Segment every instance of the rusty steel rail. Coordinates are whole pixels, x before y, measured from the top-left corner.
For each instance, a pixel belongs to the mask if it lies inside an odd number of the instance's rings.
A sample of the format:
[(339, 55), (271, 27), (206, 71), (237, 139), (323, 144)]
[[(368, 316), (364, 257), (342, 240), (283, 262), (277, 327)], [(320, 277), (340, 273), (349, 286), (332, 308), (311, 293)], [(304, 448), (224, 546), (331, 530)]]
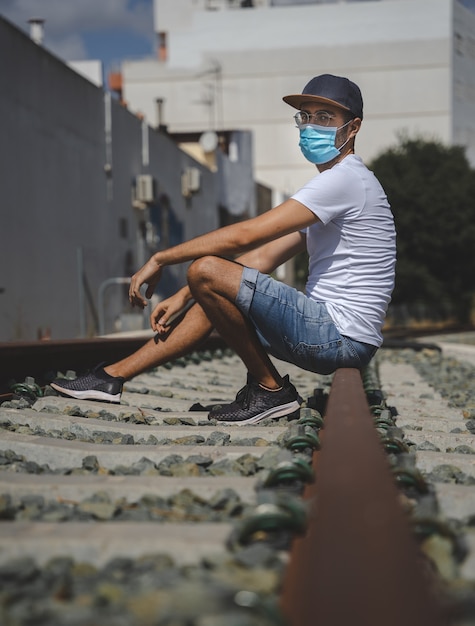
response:
[[(141, 347), (149, 340), (151, 336), (137, 336), (135, 337), (102, 337), (86, 339), (66, 340), (51, 340), (28, 342), (20, 342), (0, 343), (0, 394), (8, 393), (10, 380), (21, 382), (28, 376), (35, 378), (38, 385), (43, 385), (51, 381), (48, 375), (71, 369), (81, 373), (95, 366), (100, 362), (112, 363), (126, 357)], [(224, 343), (217, 333), (212, 333), (200, 347), (201, 350), (212, 350), (225, 347)]]
[[(100, 361), (111, 363), (127, 356), (142, 346), (150, 337), (141, 336), (127, 337), (108, 336), (80, 339), (0, 342), (0, 394), (9, 393), (8, 385), (11, 380), (22, 382), (26, 376), (34, 377), (40, 386), (48, 383), (48, 374), (71, 369), (82, 372), (95, 366)], [(384, 347), (393, 348), (408, 347), (414, 349), (423, 349), (424, 344), (409, 341), (411, 337), (425, 335), (420, 329), (402, 328), (389, 329), (385, 334)], [(214, 349), (226, 347), (223, 341), (215, 331), (199, 349)], [(455, 326), (443, 329), (444, 333), (460, 332), (474, 330), (473, 326), (468, 327)], [(425, 331), (427, 333), (442, 332), (438, 327)]]
[[(309, 527), (304, 537), (294, 539), (282, 591), (281, 607), (289, 626), (441, 626), (448, 624), (431, 586), (433, 582), (413, 536), (409, 520), (400, 503), (399, 494), (388, 460), (371, 415), (360, 372), (355, 369), (340, 369), (335, 373), (324, 416), (324, 427), (321, 432), (321, 449), (313, 454), (316, 482), (307, 487), (304, 495), (310, 506)], [(95, 365), (100, 360), (112, 361), (128, 354), (145, 342), (144, 338), (122, 339), (47, 341), (28, 344), (0, 344), (0, 391), (9, 378), (23, 379), (27, 375), (41, 378), (48, 369), (74, 368), (79, 372)], [(219, 336), (213, 334), (201, 349), (213, 349), (225, 346)]]
[(283, 588), (282, 609), (290, 626), (439, 626), (448, 624), (438, 604), (407, 518), (399, 502), (399, 493), (370, 411), (359, 371), (355, 369), (340, 369), (335, 374), (328, 400), (321, 439), (321, 450), (314, 453), (313, 462), (316, 474), (316, 482), (307, 488), (305, 495), (311, 506), (309, 527), (305, 537), (295, 539)]

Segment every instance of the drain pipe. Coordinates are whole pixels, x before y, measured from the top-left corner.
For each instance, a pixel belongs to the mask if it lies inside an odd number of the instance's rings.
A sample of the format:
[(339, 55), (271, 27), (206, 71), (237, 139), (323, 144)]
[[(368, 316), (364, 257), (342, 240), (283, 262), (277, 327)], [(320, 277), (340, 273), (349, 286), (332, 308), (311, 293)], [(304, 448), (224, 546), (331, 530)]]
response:
[(99, 334), (104, 336), (105, 332), (105, 322), (104, 299), (104, 295), (106, 290), (112, 285), (127, 284), (130, 282), (130, 277), (118, 277), (105, 280), (100, 286), (98, 292), (98, 305), (99, 327)]

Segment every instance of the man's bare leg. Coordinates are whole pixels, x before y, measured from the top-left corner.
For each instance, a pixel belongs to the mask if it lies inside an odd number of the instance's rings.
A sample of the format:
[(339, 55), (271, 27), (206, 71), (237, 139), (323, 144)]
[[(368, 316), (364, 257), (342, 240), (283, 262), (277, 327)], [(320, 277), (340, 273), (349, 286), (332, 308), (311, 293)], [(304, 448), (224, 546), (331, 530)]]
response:
[(228, 345), (236, 351), (255, 380), (265, 387), (271, 389), (279, 389), (282, 385), (282, 379), (260, 342), (252, 325), (235, 305), (235, 299), (240, 287), (243, 267), (236, 263), (217, 257), (210, 257), (200, 258), (190, 266), (188, 273), (188, 283), (194, 298), (202, 307), (211, 323)]
[[(267, 417), (281, 417), (295, 411), (299, 405), (297, 392), (288, 380), (283, 380), (263, 348), (252, 325), (236, 306), (235, 301), (241, 282), (243, 266), (217, 257), (203, 257), (191, 265), (188, 276), (188, 287), (196, 302), (185, 314), (182, 320), (165, 336), (154, 318), (163, 314), (156, 308), (151, 317), (152, 326), (158, 329), (157, 336), (127, 358), (106, 367), (105, 372), (98, 368), (73, 380), (58, 379), (50, 383), (52, 387), (64, 395), (85, 400), (98, 400), (119, 403), (121, 398), (123, 379), (127, 380), (147, 370), (190, 352), (198, 347), (214, 327), (221, 335), (224, 341), (238, 353), (255, 382), (246, 386), (245, 402), (241, 404), (241, 397), (236, 396), (236, 401), (228, 405), (216, 405), (210, 413), (210, 417), (224, 423), (255, 423)], [(268, 391), (258, 391), (259, 385)]]
[(163, 338), (158, 335), (153, 338), (133, 354), (119, 361), (104, 368), (109, 375), (116, 377), (120, 376), (127, 380), (145, 371), (191, 352), (198, 347), (210, 333), (213, 327), (208, 318), (199, 304), (194, 304), (187, 312), (182, 320)]

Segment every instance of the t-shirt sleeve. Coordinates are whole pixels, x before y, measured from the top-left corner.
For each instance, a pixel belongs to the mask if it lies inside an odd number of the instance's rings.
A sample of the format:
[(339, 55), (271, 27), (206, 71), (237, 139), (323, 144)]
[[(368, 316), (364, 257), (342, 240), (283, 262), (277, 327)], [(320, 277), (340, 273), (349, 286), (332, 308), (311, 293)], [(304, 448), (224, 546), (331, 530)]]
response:
[(361, 210), (364, 204), (365, 195), (363, 183), (357, 175), (347, 168), (336, 166), (317, 175), (291, 197), (300, 202), (315, 214), (324, 225), (341, 215), (350, 211)]

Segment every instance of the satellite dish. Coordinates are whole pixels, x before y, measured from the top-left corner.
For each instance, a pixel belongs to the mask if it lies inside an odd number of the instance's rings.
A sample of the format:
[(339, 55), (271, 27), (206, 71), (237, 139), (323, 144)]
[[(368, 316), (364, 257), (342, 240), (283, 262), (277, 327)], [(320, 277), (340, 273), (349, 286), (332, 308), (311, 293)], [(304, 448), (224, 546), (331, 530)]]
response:
[(207, 153), (213, 152), (216, 148), (218, 144), (218, 137), (216, 133), (212, 131), (207, 131), (202, 134), (199, 140), (199, 143), (204, 152)]

